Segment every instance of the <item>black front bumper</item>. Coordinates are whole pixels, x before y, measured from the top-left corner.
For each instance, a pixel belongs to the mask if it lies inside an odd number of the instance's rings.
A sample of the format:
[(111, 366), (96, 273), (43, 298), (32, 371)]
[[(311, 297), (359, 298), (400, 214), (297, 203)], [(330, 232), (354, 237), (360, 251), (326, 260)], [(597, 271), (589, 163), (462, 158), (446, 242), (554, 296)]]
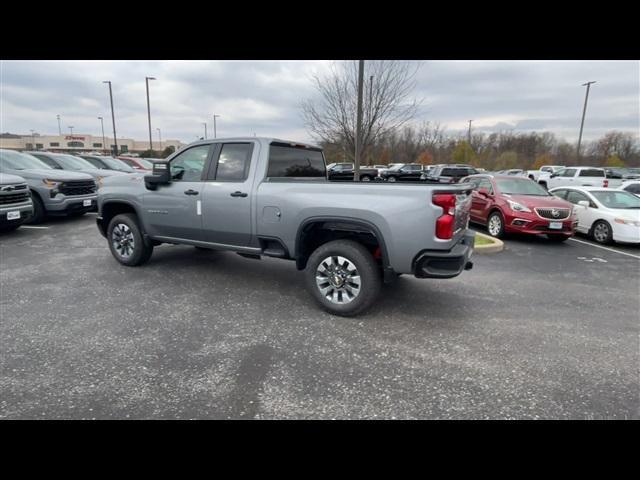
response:
[(471, 231), (467, 231), (460, 241), (450, 251), (434, 250), (423, 250), (413, 259), (412, 270), (416, 278), (441, 278), (443, 279), (456, 277), (465, 270), (469, 270), (474, 266), (470, 259), (473, 252), (475, 233)]

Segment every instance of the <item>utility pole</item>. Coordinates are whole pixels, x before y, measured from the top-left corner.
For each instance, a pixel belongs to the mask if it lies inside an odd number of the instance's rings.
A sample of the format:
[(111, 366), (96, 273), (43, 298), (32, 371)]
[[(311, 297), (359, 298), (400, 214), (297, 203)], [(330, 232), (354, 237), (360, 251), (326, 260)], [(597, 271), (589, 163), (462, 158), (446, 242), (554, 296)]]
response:
[(149, 80), (156, 80), (156, 78), (154, 77), (145, 77), (146, 85), (147, 104), (148, 110), (148, 118), (149, 134), (150, 150), (153, 151), (152, 140), (152, 132), (150, 116), (150, 110), (149, 89)]
[(592, 84), (597, 82), (595, 81), (591, 81), (581, 85), (587, 87), (586, 92), (584, 105), (582, 117), (580, 130), (578, 143), (577, 150), (577, 158), (579, 164), (580, 154), (581, 142), (586, 111), (589, 93), (591, 83)]
[(220, 117), (220, 115), (213, 114), (214, 126), (214, 138), (217, 138), (216, 119), (218, 117)]
[(473, 120), (469, 120), (468, 123), (469, 123), (468, 132), (468, 142), (470, 146), (471, 144), (471, 124)]
[(359, 168), (360, 170), (361, 140), (362, 118), (363, 85), (364, 67), (364, 60), (359, 60), (358, 77), (358, 87), (357, 110), (356, 135), (355, 148), (354, 171), (354, 182), (360, 181), (360, 175)]
[(115, 119), (113, 103), (112, 88), (111, 81), (103, 81), (103, 83), (107, 83), (109, 86), (109, 91), (111, 108), (112, 120), (113, 127), (114, 141), (114, 147), (115, 149), (113, 153), (116, 155), (118, 154), (118, 149), (116, 133)]
[(205, 134), (204, 138), (206, 141), (207, 137), (207, 124), (208, 123), (204, 122), (201, 124), (204, 125)]
[(60, 114), (56, 115), (58, 124), (59, 132), (59, 136), (61, 136), (62, 135), (61, 130), (60, 115), (58, 115)]
[(106, 144), (105, 136), (104, 132), (104, 128), (103, 117), (96, 117), (100, 120), (101, 124), (102, 136), (103, 141), (102, 146), (103, 153), (105, 152)]
[(68, 126), (68, 127), (70, 130), (70, 135), (73, 136), (73, 130), (74, 126)]

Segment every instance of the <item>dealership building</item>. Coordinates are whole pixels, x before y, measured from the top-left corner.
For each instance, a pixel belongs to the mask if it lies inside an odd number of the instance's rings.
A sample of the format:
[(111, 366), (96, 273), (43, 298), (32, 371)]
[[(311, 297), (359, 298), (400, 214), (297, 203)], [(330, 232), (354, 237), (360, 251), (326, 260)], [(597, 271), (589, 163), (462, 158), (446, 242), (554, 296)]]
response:
[[(41, 150), (65, 152), (115, 152), (114, 138), (98, 136), (80, 134), (66, 135), (40, 135), (35, 133), (31, 135), (20, 135), (3, 132), (0, 136), (0, 148), (18, 150)], [(125, 138), (117, 138), (118, 153), (139, 153), (149, 149), (149, 140), (136, 140)], [(187, 145), (177, 140), (153, 140), (152, 144), (155, 151), (161, 151), (170, 146), (177, 150)]]

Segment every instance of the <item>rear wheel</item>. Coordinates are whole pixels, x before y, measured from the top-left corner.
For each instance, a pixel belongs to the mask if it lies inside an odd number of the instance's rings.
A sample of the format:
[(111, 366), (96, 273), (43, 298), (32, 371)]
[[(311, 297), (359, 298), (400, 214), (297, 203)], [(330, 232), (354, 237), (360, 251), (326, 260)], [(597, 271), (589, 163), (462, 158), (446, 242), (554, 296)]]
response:
[(387, 181), (390, 182), (396, 182), (396, 177), (392, 176), (391, 176), (389, 177), (388, 177)]
[(491, 214), (488, 219), (487, 225), (487, 229), (490, 235), (497, 238), (504, 238), (504, 221), (502, 215), (496, 211)]
[(365, 182), (369, 182), (373, 179), (370, 176), (366, 175), (360, 177), (360, 181)]
[(600, 221), (595, 222), (592, 228), (591, 235), (594, 240), (599, 243), (603, 244), (607, 244), (611, 243), (612, 239), (612, 229), (609, 223), (603, 220), (598, 220)]
[(107, 236), (110, 250), (115, 259), (122, 264), (128, 266), (136, 266), (141, 265), (147, 262), (153, 253), (153, 245), (146, 245), (144, 242), (142, 232), (138, 224), (137, 217), (133, 214), (128, 213), (115, 216), (110, 222), (107, 231)]
[(31, 216), (25, 223), (30, 224), (36, 224), (41, 223), (45, 220), (46, 216), (46, 212), (44, 208), (43, 204), (40, 198), (36, 195), (32, 195), (33, 208), (34, 208), (33, 214)]
[(376, 299), (380, 291), (382, 280), (377, 263), (372, 255), (362, 244), (349, 240), (335, 240), (322, 245), (313, 252), (308, 261), (305, 271), (305, 277), (307, 288), (322, 308), (331, 313), (343, 316), (352, 316), (361, 313), (371, 306)]

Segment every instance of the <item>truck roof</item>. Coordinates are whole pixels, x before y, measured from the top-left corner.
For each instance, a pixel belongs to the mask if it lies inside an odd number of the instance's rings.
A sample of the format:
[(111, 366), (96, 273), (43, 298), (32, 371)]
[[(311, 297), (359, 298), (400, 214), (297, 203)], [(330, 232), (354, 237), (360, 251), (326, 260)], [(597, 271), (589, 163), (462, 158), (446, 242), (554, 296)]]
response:
[(192, 142), (188, 146), (200, 144), (204, 144), (220, 142), (236, 142), (258, 141), (263, 144), (268, 145), (274, 143), (288, 144), (288, 145), (308, 148), (312, 149), (321, 150), (321, 148), (316, 145), (309, 144), (304, 142), (280, 139), (273, 137), (263, 137), (246, 136), (242, 137), (220, 137), (212, 139), (200, 140)]

